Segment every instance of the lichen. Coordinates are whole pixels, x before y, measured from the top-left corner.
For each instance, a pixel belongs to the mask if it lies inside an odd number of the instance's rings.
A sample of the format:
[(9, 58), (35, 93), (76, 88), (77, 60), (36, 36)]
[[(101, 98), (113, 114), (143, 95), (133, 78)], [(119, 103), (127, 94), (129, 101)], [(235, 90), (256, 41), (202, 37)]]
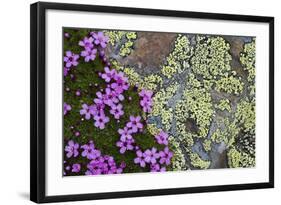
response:
[(218, 104), (215, 105), (215, 109), (216, 108), (220, 110), (223, 111), (227, 110), (225, 111), (231, 112), (231, 108), (229, 99), (223, 99), (221, 100), (220, 100)]
[(166, 64), (162, 66), (162, 74), (167, 77), (170, 78), (176, 73), (178, 73), (182, 72), (185, 68), (189, 67), (188, 59), (191, 57), (193, 53), (193, 49), (190, 45), (190, 42), (188, 38), (184, 35), (178, 34), (178, 36), (175, 42), (175, 46), (173, 50), (169, 55), (166, 60)]
[(211, 151), (212, 147), (211, 146), (212, 141), (208, 139), (206, 139), (205, 141), (204, 139), (203, 146), (204, 148), (206, 152), (207, 152)]
[(170, 136), (169, 138), (169, 142), (171, 149), (172, 150), (174, 154), (171, 160), (171, 166), (174, 171), (182, 171), (187, 169), (187, 166), (185, 162), (185, 158), (180, 147), (180, 146), (179, 142), (176, 141), (174, 137)]
[(227, 72), (231, 70), (230, 62), (232, 58), (230, 54), (229, 55), (230, 45), (221, 37), (209, 37), (205, 36), (197, 35), (196, 40), (196, 45), (193, 56), (191, 59), (191, 63), (192, 69), (194, 73), (204, 77), (206, 79), (215, 79), (219, 76), (224, 76)]
[(240, 166), (241, 157), (241, 153), (235, 149), (233, 148), (231, 148), (227, 153), (228, 160), (228, 164), (230, 168), (236, 168)]
[(239, 95), (243, 90), (244, 84), (241, 80), (241, 79), (233, 77), (234, 76), (226, 76), (228, 77), (223, 77), (216, 81), (216, 89), (218, 92), (222, 91), (228, 93), (228, 94), (232, 94)]
[(201, 159), (199, 155), (196, 153), (190, 153), (189, 155), (191, 162), (192, 166), (193, 166), (200, 169), (205, 169), (209, 168), (211, 162), (206, 160), (206, 161)]
[(239, 125), (243, 126), (244, 132), (248, 132), (252, 134), (254, 134), (255, 126), (255, 104), (252, 102), (248, 102), (247, 99), (245, 100), (243, 100), (238, 104), (237, 109), (235, 113), (235, 121), (237, 125)]
[(243, 52), (240, 53), (240, 61), (245, 71), (246, 70), (248, 73), (248, 81), (253, 82), (255, 78), (255, 62), (256, 56), (255, 58), (256, 52), (256, 42), (255, 37), (252, 42), (248, 43), (247, 42), (244, 46)]

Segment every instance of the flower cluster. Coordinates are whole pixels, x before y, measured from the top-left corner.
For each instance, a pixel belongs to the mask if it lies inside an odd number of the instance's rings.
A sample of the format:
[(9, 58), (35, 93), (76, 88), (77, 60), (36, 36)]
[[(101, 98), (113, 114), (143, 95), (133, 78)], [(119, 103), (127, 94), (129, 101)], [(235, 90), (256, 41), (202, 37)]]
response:
[(152, 98), (153, 93), (152, 91), (143, 89), (139, 94), (139, 95), (142, 99), (141, 98), (140, 104), (144, 112), (149, 113), (152, 111), (152, 107), (153, 103)]
[(124, 97), (123, 92), (127, 90), (128, 90), (129, 86), (128, 80), (124, 75), (122, 72), (118, 72), (114, 69), (111, 70), (107, 67), (104, 68), (104, 73), (100, 73), (100, 77), (104, 79), (107, 84), (107, 86), (104, 91), (105, 92), (99, 91), (96, 94), (97, 98), (94, 99), (94, 104), (92, 105), (87, 113), (88, 113), (93, 116), (95, 122), (94, 125), (100, 129), (104, 129), (107, 122), (109, 122), (109, 117), (106, 116), (104, 110), (107, 105), (110, 109), (110, 113), (114, 118), (118, 120), (123, 115), (124, 115), (123, 107), (121, 103), (124, 99)]
[(143, 125), (141, 122), (141, 117), (139, 116), (133, 117), (135, 116), (130, 116), (130, 120), (123, 129), (119, 129), (118, 132), (120, 134), (120, 138), (119, 140), (116, 144), (116, 146), (120, 148), (119, 152), (122, 154), (123, 154), (128, 150), (134, 150), (135, 147), (134, 146), (135, 140), (133, 139), (132, 134), (142, 131)]
[(90, 161), (87, 166), (88, 169), (85, 174), (87, 175), (91, 175), (110, 174), (119, 174), (123, 172), (123, 170), (126, 166), (126, 164), (125, 163), (121, 163), (118, 167), (113, 157), (108, 155), (103, 155), (105, 156), (101, 156), (95, 159)]
[[(68, 145), (65, 146), (65, 150), (67, 158), (76, 157), (80, 156), (79, 155), (79, 147), (82, 151), (81, 152), (81, 156), (86, 158), (91, 161), (86, 165), (87, 169), (88, 170), (84, 173), (87, 175), (111, 174), (118, 174), (123, 172), (123, 170), (126, 166), (126, 165), (123, 161), (118, 167), (113, 157), (108, 155), (102, 155), (101, 151), (95, 148), (94, 142), (92, 141), (91, 141), (87, 144), (85, 144), (81, 146), (77, 143), (76, 144), (73, 140), (69, 140), (71, 141), (68, 141)], [(71, 165), (73, 166), (66, 166), (65, 169), (64, 176), (66, 171), (70, 171), (74, 173), (76, 173), (80, 172), (81, 168), (81, 164), (77, 163), (75, 163)]]
[(164, 166), (170, 165), (171, 162), (170, 161), (173, 155), (173, 154), (169, 149), (168, 147), (165, 147), (164, 150), (159, 151), (154, 147), (150, 148), (152, 149), (147, 149), (143, 152), (144, 151), (138, 150), (136, 152), (136, 156), (138, 156), (134, 159), (134, 163), (137, 164), (138, 164), (142, 167), (146, 167), (146, 165), (150, 165), (150, 171), (153, 172), (161, 172), (166, 171), (166, 167)]

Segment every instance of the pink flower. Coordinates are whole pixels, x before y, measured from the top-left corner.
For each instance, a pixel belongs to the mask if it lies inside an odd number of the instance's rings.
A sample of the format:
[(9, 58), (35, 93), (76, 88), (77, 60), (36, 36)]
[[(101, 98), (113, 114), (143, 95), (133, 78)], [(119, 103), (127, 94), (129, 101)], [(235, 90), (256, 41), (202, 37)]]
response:
[(164, 164), (169, 165), (171, 162), (170, 161), (173, 156), (173, 154), (169, 149), (168, 147), (165, 147), (164, 150), (159, 152), (160, 158), (160, 164)]
[(122, 109), (123, 106), (120, 104), (117, 105), (113, 104), (112, 104), (110, 112), (113, 116), (114, 114), (114, 118), (116, 119), (120, 119), (120, 118), (124, 113), (124, 111)]
[(160, 132), (160, 133), (155, 136), (156, 141), (157, 139), (158, 144), (163, 144), (167, 146), (168, 144), (168, 134), (163, 131)]
[(129, 122), (125, 125), (129, 128), (131, 128), (133, 133), (139, 132), (138, 131), (138, 129), (142, 129), (143, 128), (143, 124), (140, 122), (141, 118), (140, 116), (135, 116), (137, 117), (131, 116), (130, 117), (130, 122)]
[(80, 172), (81, 166), (80, 164), (76, 163), (72, 165), (72, 170), (70, 170), (74, 173), (76, 173)]
[(121, 135), (120, 140), (124, 141), (126, 140), (130, 140), (132, 139), (132, 135), (130, 134), (132, 134), (132, 130), (130, 129), (127, 128), (129, 127), (125, 127), (122, 129), (118, 129), (118, 133)]
[(69, 158), (73, 156), (73, 157), (77, 157), (79, 154), (78, 150), (79, 146), (79, 144), (74, 142), (73, 140), (69, 140), (68, 143), (69, 144), (65, 146), (65, 151), (67, 152), (66, 156), (68, 157), (66, 158)]
[(99, 115), (94, 116), (95, 123), (94, 124), (97, 128), (102, 129), (106, 128), (105, 127), (105, 124), (109, 122), (109, 118), (103, 114)]
[(110, 70), (109, 67), (104, 67), (105, 74), (104, 72), (101, 76), (106, 82), (110, 82), (112, 78), (113, 79), (114, 78), (116, 74), (116, 70), (114, 69)]
[(71, 110), (71, 106), (68, 104), (64, 102), (64, 115), (65, 115)]
[(144, 153), (140, 150), (137, 150), (136, 153), (137, 157), (134, 159), (134, 163), (136, 164), (140, 164), (141, 167), (145, 167), (146, 165), (146, 163), (144, 159), (145, 159)]
[(157, 159), (159, 158), (159, 154), (157, 153), (157, 149), (153, 147), (153, 148), (145, 150), (144, 154), (143, 154), (145, 162), (148, 163), (155, 164)]
[(71, 52), (72, 51), (66, 51), (66, 56), (64, 58), (64, 62), (67, 64), (65, 65), (68, 69), (69, 68), (73, 66), (77, 66), (78, 64), (79, 55), (76, 54)]
[(120, 147), (120, 153), (123, 154), (128, 150), (132, 150), (134, 149), (133, 142), (134, 144), (134, 140), (132, 139), (130, 140), (121, 140), (116, 143), (116, 146), (119, 147)]

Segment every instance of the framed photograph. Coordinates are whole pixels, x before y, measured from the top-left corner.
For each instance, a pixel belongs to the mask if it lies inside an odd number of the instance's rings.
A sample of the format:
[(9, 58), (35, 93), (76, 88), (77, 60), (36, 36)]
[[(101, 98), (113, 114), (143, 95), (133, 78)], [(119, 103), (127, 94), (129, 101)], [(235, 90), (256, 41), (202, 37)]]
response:
[(31, 5), (31, 178), (31, 200), (37, 203), (161, 195), (266, 188), (274, 188), (274, 17), (269, 17), (133, 8), (40, 2)]

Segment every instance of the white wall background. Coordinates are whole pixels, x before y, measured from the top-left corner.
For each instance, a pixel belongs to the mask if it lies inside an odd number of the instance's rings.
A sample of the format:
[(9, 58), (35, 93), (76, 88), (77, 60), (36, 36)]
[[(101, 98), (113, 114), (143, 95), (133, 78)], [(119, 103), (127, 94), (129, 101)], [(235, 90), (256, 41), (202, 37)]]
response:
[[(29, 0), (25, 1), (19, 0), (7, 0), (1, 2), (0, 11), (0, 60), (0, 167), (0, 204), (32, 204), (29, 201), (29, 4), (35, 2)], [(195, 0), (191, 1), (185, 0), (119, 0), (98, 0), (94, 1), (88, 0), (81, 1), (75, 0), (60, 0), (61, 2), (76, 3), (94, 4), (118, 6), (139, 7), (193, 11), (226, 13), (256, 15), (266, 15), (275, 17), (275, 91), (275, 141), (276, 189), (241, 191), (213, 193), (195, 194), (171, 196), (151, 197), (120, 199), (95, 201), (73, 202), (66, 204), (96, 204), (100, 205), (119, 204), (151, 204), (156, 203), (163, 204), (204, 204), (213, 205), (226, 204), (230, 205), (235, 204), (266, 204), (270, 202), (280, 200), (281, 188), (281, 165), (280, 161), (281, 151), (279, 147), (281, 143), (280, 137), (281, 131), (280, 125), (281, 121), (281, 96), (278, 88), (281, 88), (281, 71), (279, 68), (281, 64), (280, 55), (281, 47), (280, 43), (281, 27), (281, 15), (277, 0), (235, 0), (231, 1), (215, 0)]]

